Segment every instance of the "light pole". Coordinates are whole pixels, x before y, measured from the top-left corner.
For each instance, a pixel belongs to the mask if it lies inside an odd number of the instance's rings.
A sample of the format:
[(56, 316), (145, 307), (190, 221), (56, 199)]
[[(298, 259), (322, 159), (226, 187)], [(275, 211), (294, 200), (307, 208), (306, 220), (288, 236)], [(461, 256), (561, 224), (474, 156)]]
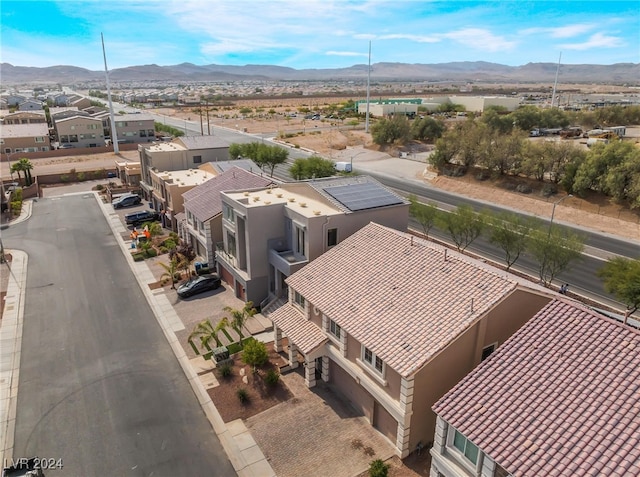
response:
[(550, 239), (551, 231), (554, 218), (555, 210), (556, 206), (565, 199), (573, 197), (573, 196), (574, 195), (570, 194), (566, 196), (561, 198), (553, 203), (552, 213), (551, 216), (549, 226), (548, 235), (548, 239)]

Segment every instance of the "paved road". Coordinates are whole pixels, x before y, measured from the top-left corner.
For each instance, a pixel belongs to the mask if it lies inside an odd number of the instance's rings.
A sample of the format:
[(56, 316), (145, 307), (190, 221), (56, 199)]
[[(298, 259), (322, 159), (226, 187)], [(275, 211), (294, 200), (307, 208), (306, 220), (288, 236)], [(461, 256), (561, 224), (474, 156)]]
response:
[(229, 476), (235, 473), (164, 336), (92, 194), (38, 200), (34, 205), (32, 218), (3, 231), (4, 247), (25, 250), (29, 255), (14, 455), (62, 459), (64, 469), (49, 472), (47, 476), (161, 476), (194, 475)]

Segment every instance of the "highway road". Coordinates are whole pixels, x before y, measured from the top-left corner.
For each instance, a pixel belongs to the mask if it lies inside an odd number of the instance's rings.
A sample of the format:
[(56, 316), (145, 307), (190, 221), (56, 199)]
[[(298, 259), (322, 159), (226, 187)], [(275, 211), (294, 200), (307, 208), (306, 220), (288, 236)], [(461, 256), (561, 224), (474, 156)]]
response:
[(4, 247), (24, 250), (29, 256), (18, 395), (14, 456), (59, 459), (64, 468), (47, 471), (46, 476), (165, 476), (190, 475), (229, 476), (235, 473), (141, 290), (92, 194), (38, 200), (33, 205), (33, 215), (27, 221), (10, 226), (2, 231)]

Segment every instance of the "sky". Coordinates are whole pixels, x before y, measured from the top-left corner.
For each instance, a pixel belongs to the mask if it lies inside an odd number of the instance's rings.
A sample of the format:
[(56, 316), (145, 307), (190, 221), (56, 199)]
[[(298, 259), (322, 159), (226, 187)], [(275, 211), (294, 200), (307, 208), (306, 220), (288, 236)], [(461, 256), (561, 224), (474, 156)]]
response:
[(154, 0), (22, 1), (2, 0), (0, 4), (0, 61), (17, 66), (38, 67), (68, 65), (104, 71), (101, 41), (103, 33), (109, 69), (148, 64), (173, 65), (187, 62), (199, 65), (277, 65), (296, 69), (339, 68), (368, 63), (371, 44), (371, 63), (388, 62), (428, 64), (464, 61), (483, 61), (513, 66), (535, 63), (589, 64), (640, 63), (640, 0), (615, 1), (603, 0), (506, 1), (344, 0)]

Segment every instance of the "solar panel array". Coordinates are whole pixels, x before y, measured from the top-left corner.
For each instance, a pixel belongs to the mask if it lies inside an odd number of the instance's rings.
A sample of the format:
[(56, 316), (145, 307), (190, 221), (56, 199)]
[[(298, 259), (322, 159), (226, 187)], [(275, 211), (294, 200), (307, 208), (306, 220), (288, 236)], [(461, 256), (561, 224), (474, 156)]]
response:
[(367, 183), (350, 184), (341, 186), (330, 187), (323, 189), (333, 198), (351, 211), (356, 211), (394, 205), (403, 203), (402, 199), (385, 189), (374, 183), (367, 182)]

